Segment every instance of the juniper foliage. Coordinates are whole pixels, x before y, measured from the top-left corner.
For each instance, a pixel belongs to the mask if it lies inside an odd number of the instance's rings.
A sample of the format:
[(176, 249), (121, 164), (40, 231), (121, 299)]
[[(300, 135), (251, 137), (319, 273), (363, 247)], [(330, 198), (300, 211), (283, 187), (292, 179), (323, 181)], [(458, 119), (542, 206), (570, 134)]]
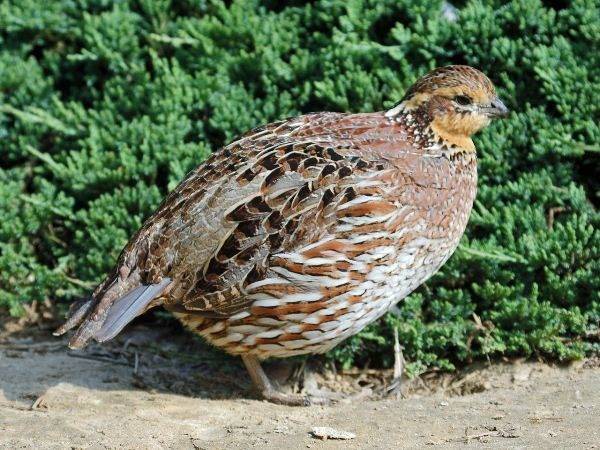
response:
[(64, 304), (89, 290), (113, 264), (125, 242), (171, 188), (209, 153), (249, 128), (284, 117), (320, 110), (367, 111), (389, 108), (418, 76), (436, 66), (452, 63), (472, 64), (491, 76), (514, 113), (509, 120), (494, 125), (476, 138), (480, 160), (480, 189), (468, 229), (458, 251), (438, 275), (399, 305), (398, 309), (329, 355), (346, 366), (356, 363), (390, 364), (393, 328), (398, 329), (412, 373), (431, 367), (447, 369), (473, 358), (503, 355), (541, 355), (565, 361), (599, 349), (600, 293), (599, 170), (600, 134), (600, 2), (596, 0), (549, 1), (533, 0), (456, 2), (457, 16), (445, 13), (442, 0), (213, 1), (209, 0), (3, 0), (0, 5), (0, 304), (11, 315), (20, 315), (26, 303), (48, 299)]

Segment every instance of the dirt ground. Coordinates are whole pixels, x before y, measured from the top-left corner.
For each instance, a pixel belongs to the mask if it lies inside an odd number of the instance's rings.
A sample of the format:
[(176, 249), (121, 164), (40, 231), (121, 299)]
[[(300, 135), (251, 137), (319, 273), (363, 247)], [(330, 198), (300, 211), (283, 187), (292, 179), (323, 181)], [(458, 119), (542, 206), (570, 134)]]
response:
[[(600, 360), (587, 360), (561, 368), (534, 362), (498, 363), (474, 367), (454, 376), (430, 373), (417, 380), (402, 382), (402, 395), (381, 399), (375, 394), (343, 401), (331, 406), (289, 407), (271, 404), (255, 398), (241, 364), (235, 359), (208, 353), (202, 343), (188, 335), (161, 334), (138, 326), (107, 346), (94, 345), (82, 352), (67, 352), (64, 339), (50, 337), (48, 332), (0, 333), (0, 448), (179, 448), (186, 449), (241, 448), (429, 448), (600, 448)], [(371, 370), (335, 373), (331, 370), (297, 370), (298, 364), (279, 364), (270, 368), (276, 379), (293, 379), (287, 385), (365, 394), (380, 389), (389, 377), (390, 373)], [(313, 427), (328, 427), (355, 434), (351, 440), (320, 440), (312, 434)]]

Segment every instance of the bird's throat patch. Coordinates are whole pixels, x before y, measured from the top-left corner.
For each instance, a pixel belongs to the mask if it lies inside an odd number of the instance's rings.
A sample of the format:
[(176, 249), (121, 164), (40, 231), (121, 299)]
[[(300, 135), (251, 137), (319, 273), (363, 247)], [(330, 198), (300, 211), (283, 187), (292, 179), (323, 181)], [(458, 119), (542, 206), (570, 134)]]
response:
[[(440, 138), (444, 141), (468, 152), (475, 152), (475, 147), (470, 135), (470, 129), (469, 124), (454, 123), (451, 119), (450, 121), (436, 117), (431, 123), (431, 130)], [(472, 126), (477, 126), (476, 124), (472, 124)], [(464, 117), (463, 120), (467, 120)]]

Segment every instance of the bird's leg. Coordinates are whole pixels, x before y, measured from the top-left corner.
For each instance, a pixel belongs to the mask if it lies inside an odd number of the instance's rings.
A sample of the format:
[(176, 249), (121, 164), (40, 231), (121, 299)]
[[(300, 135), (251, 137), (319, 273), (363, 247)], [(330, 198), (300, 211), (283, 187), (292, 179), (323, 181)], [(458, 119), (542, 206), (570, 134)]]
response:
[(321, 405), (330, 403), (330, 399), (309, 396), (298, 394), (288, 394), (281, 392), (274, 388), (266, 374), (262, 368), (257, 357), (252, 355), (242, 355), (242, 359), (254, 384), (261, 394), (265, 399), (274, 403), (292, 406), (298, 406)]
[(394, 365), (393, 378), (389, 385), (384, 388), (384, 396), (393, 396), (397, 398), (401, 397), (401, 380), (404, 369), (404, 362), (405, 362), (402, 351), (399, 341), (397, 328), (394, 328)]

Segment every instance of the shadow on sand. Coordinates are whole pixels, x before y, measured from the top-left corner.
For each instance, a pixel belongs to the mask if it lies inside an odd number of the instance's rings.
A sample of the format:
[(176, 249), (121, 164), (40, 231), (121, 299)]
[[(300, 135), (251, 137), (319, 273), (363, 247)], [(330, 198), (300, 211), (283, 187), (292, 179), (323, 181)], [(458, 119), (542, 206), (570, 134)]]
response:
[(53, 337), (50, 329), (30, 329), (21, 332), (0, 334), (0, 390), (7, 400), (27, 402), (62, 382), (84, 387), (91, 390), (110, 391), (139, 390), (213, 399), (255, 398), (249, 378), (240, 360), (211, 348), (199, 338), (175, 326), (158, 329), (137, 324), (129, 328), (114, 340), (103, 344), (92, 343), (83, 350), (69, 350), (67, 346), (68, 337)]

